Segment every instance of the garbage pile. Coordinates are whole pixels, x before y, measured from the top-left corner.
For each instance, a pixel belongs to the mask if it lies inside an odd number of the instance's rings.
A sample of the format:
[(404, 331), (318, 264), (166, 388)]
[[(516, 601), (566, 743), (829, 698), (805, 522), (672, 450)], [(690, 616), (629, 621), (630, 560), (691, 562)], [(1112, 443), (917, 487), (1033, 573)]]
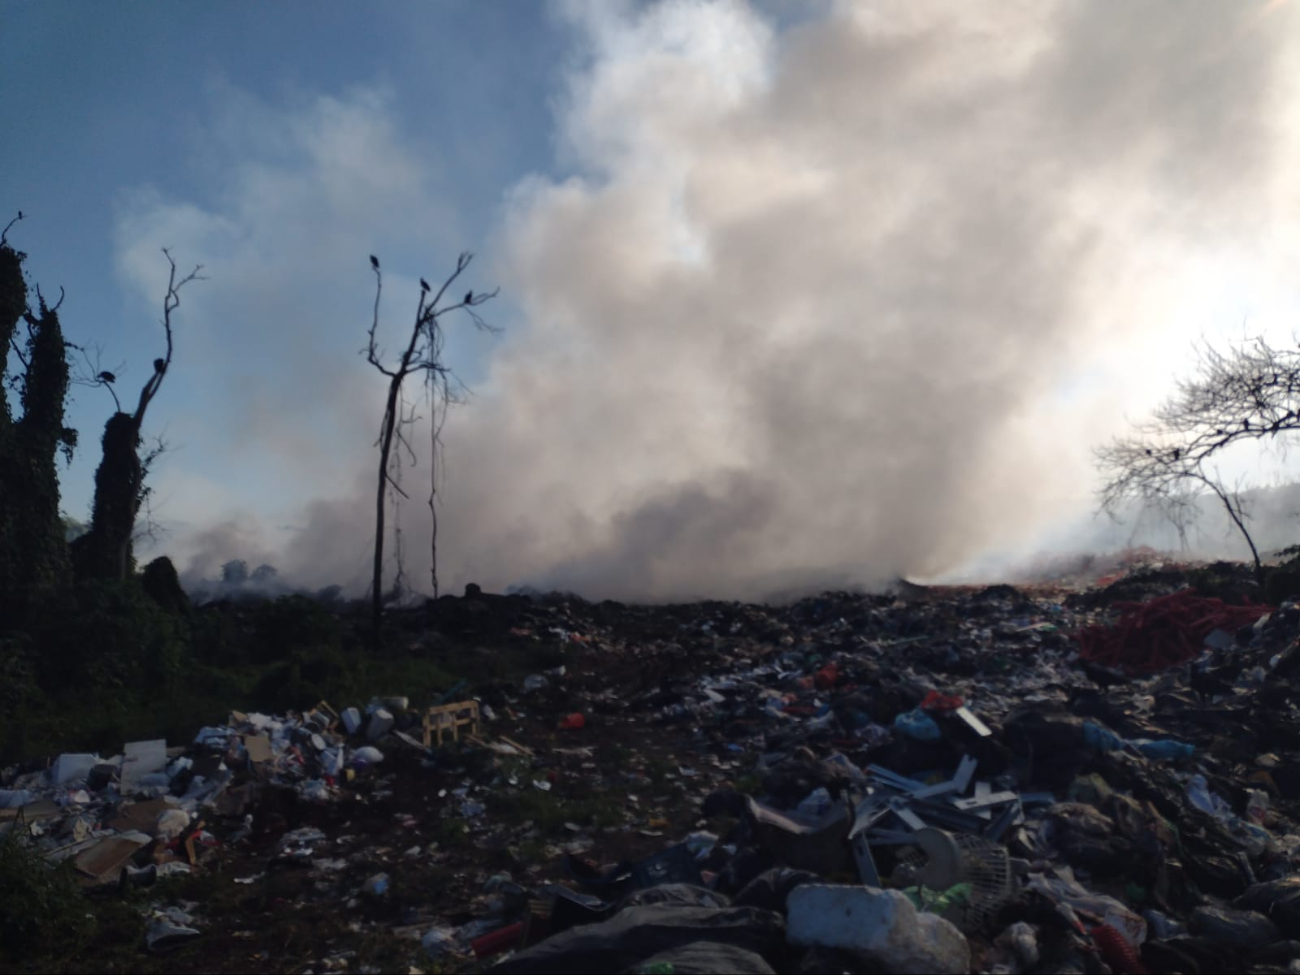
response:
[[(1048, 589), (906, 587), (885, 596), (830, 593), (782, 607), (714, 603), (654, 608), (551, 599), (505, 620), (510, 638), (563, 648), (563, 666), (451, 690), (425, 708), (399, 698), (278, 717), (236, 713), (183, 748), (135, 742), (112, 760), (62, 755), (43, 770), (5, 774), (0, 814), (52, 857), (71, 856), (90, 882), (140, 883), (184, 870), (219, 872), (235, 896), (223, 915), (188, 902), (155, 904), (153, 950), (186, 944), (205, 930), (256, 943), (259, 926), (330, 912), (339, 919), (300, 971), (443, 970), (489, 964), (498, 972), (1048, 971), (1121, 972), (1300, 971), (1300, 607), (1207, 607), (1173, 585), (1139, 608)], [(252, 905), (277, 901), (274, 923)]]
[[(1300, 670), (1300, 608), (1230, 607), (1177, 590), (1145, 606), (1119, 605), (1119, 632), (1104, 660), (1085, 652), (1102, 641), (1109, 614), (1076, 613), (1062, 604), (999, 588), (938, 603), (860, 602), (829, 596), (794, 606), (774, 647), (748, 649), (663, 707), (659, 721), (689, 723), (700, 750), (757, 756), (758, 789), (714, 791), (703, 800), (698, 827), (729, 813), (726, 833), (695, 832), (650, 858), (598, 868), (567, 858), (566, 874), (587, 897), (583, 922), (568, 907), (548, 926), (531, 917), (510, 935), (521, 948), (492, 971), (681, 971), (866, 970), (932, 972), (1300, 970), (1300, 864), (1299, 713), (1293, 699), (1293, 669)], [(644, 898), (654, 890), (668, 898), (648, 914)], [(666, 903), (677, 904), (681, 925), (668, 924)], [(642, 704), (663, 699), (659, 688), (642, 693)], [(695, 938), (691, 957), (682, 957), (685, 937)], [(847, 602), (857, 619), (835, 615)]]
[[(401, 745), (424, 751), (422, 743), (398, 729), (390, 709), (405, 710), (408, 702), (401, 698), (372, 701), (364, 713), (353, 707), (337, 715), (324, 702), (311, 712), (276, 717), (232, 712), (228, 725), (201, 728), (190, 746), (171, 747), (162, 739), (126, 743), (123, 753), (105, 759), (96, 754), (61, 754), (45, 770), (6, 769), (0, 796), (0, 831), (17, 833), (51, 864), (69, 861), (84, 885), (152, 886), (157, 880), (185, 875), (214, 863), (223, 849), (245, 842), (253, 832), (254, 812), (266, 789), (290, 790), (304, 801), (328, 802), (360, 774), (384, 761), (384, 753), (370, 742), (395, 735)], [(145, 944), (152, 952), (174, 948), (198, 933), (193, 917), (176, 906), (153, 912)], [(304, 838), (302, 832), (281, 841), (289, 849)]]

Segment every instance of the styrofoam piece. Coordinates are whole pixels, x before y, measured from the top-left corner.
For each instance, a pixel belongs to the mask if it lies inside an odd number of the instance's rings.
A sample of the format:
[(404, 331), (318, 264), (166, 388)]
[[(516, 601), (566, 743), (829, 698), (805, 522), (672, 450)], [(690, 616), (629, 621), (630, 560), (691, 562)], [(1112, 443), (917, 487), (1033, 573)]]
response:
[(133, 795), (142, 789), (142, 779), (146, 776), (164, 769), (167, 764), (167, 749), (166, 738), (126, 743), (125, 747), (120, 780), (120, 790), (123, 795)]
[(52, 780), (55, 785), (63, 786), (75, 781), (85, 779), (93, 767), (101, 762), (98, 754), (72, 753), (60, 755), (55, 761), (50, 771)]

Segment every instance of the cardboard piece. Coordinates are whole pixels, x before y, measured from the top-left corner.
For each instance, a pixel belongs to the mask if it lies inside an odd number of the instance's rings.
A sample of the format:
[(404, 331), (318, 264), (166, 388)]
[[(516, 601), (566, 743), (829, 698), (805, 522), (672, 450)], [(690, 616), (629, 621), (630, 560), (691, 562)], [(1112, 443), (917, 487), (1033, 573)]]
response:
[(139, 831), (151, 835), (155, 835), (158, 817), (172, 807), (162, 797), (144, 802), (138, 802), (121, 806), (116, 817), (108, 823), (109, 827), (120, 832)]
[(80, 872), (100, 883), (115, 881), (124, 866), (143, 845), (136, 840), (124, 837), (105, 837), (95, 844), (79, 853), (73, 860), (73, 866)]
[(246, 735), (243, 740), (248, 753), (250, 762), (254, 764), (259, 764), (270, 761), (274, 758), (269, 737), (265, 735)]
[(16, 818), (28, 822), (34, 822), (57, 818), (63, 814), (63, 809), (50, 799), (41, 799), (23, 806), (16, 809), (0, 810), (0, 814), (11, 814), (2, 818)]

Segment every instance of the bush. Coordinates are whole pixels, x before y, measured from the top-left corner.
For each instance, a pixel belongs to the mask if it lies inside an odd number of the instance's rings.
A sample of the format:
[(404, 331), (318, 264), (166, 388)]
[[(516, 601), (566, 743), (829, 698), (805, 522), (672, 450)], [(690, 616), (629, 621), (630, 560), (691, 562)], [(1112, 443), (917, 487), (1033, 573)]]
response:
[(62, 691), (85, 688), (112, 689), (149, 687), (155, 691), (165, 691), (180, 671), (187, 652), (189, 633), (187, 623), (163, 610), (145, 592), (138, 578), (123, 580), (92, 580), (79, 583), (45, 604), (32, 629), (32, 641), (38, 664), (40, 685), (57, 697)]
[(254, 693), (254, 700), (257, 707), (279, 713), (286, 710), (299, 710), (312, 706), (322, 699), (337, 698), (354, 684), (354, 676), (345, 656), (339, 649), (324, 648), (311, 651), (295, 650), (289, 659), (271, 667), (258, 683)]
[(311, 598), (299, 595), (281, 596), (274, 601), (261, 604), (254, 612), (254, 633), (255, 657), (252, 662), (261, 663), (287, 659), (299, 651), (338, 651), (342, 645), (342, 632), (338, 621), (327, 609)]
[(38, 685), (32, 661), (29, 642), (24, 635), (0, 639), (0, 714), (5, 718), (0, 723), (0, 758), (18, 754), (25, 749), (31, 725), (30, 716), (48, 713), (49, 705)]
[(93, 919), (87, 912), (88, 905), (78, 885), (69, 862), (52, 867), (20, 838), (15, 830), (0, 839), (0, 959), (13, 964), (68, 950), (69, 946), (85, 941), (94, 929)]

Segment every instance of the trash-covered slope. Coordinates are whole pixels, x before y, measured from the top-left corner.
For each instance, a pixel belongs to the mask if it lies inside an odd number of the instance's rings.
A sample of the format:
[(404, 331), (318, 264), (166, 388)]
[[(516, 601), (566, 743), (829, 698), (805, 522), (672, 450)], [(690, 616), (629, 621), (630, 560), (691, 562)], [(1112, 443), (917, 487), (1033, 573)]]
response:
[[(1300, 710), (1296, 710), (1300, 609), (1200, 603), (1174, 572), (1137, 590), (903, 588), (888, 596), (831, 593), (783, 607), (715, 603), (654, 607), (483, 596), (441, 602), (429, 623), (465, 640), (476, 631), (565, 650), (566, 666), (512, 680), (455, 686), (439, 700), (332, 701), (304, 714), (239, 714), (185, 742), (107, 742), (99, 755), (59, 755), (46, 767), (4, 771), (3, 828), (51, 860), (69, 860), (94, 902), (126, 899), (144, 914), (144, 936), (99, 963), (161, 971), (429, 971), (496, 964), (500, 971), (1285, 971), (1300, 955)], [(94, 958), (67, 967), (96, 971)]]

